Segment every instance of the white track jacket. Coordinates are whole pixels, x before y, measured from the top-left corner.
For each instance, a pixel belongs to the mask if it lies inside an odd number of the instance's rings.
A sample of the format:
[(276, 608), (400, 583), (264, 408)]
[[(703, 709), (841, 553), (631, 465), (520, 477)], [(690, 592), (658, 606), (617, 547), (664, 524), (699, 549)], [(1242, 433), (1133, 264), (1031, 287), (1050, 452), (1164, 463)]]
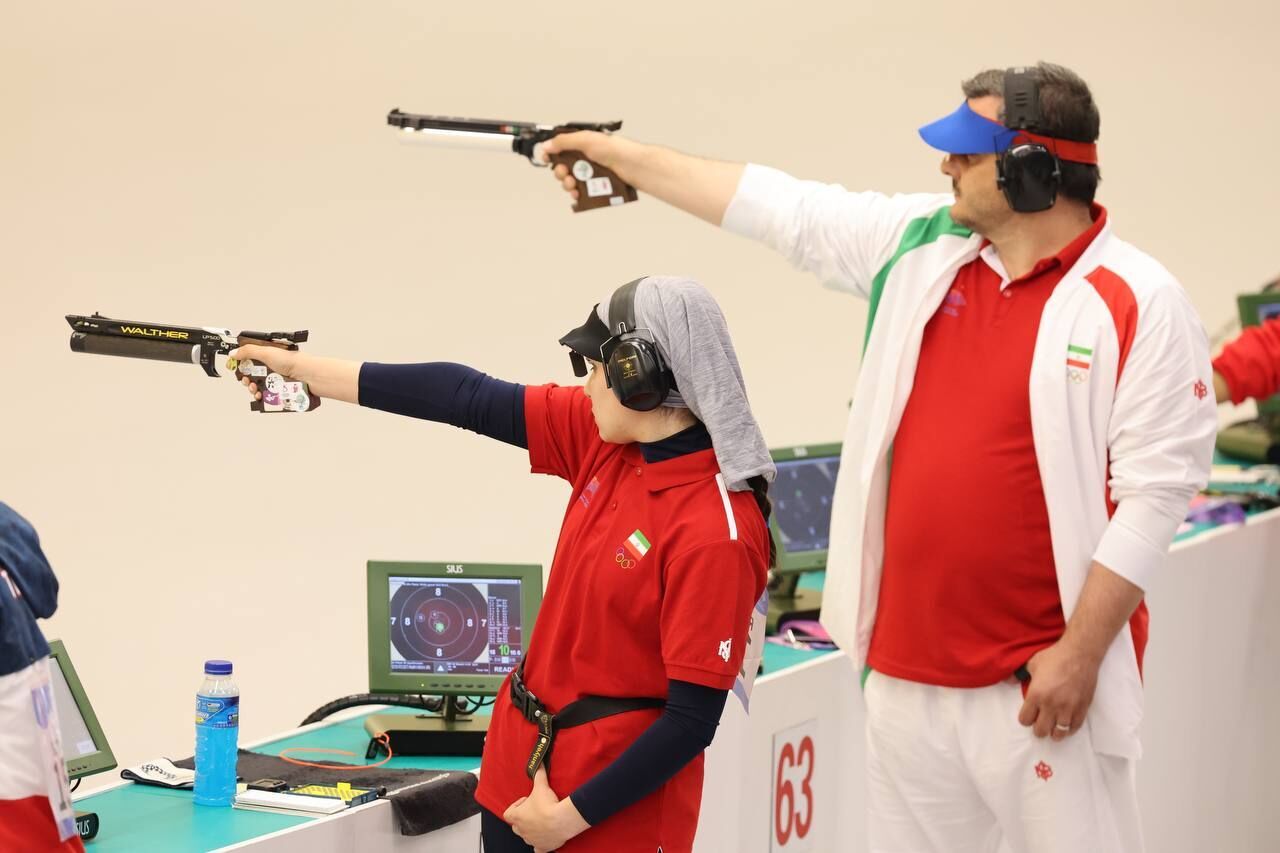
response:
[[(1054, 290), (1041, 316), (1029, 387), (1033, 435), (1046, 502), (1064, 617), (1070, 619), (1094, 559), (1145, 590), (1157, 581), (1170, 544), (1194, 494), (1207, 483), (1217, 422), (1207, 337), (1182, 287), (1160, 263), (1113, 235), (1109, 222)], [(799, 180), (771, 168), (748, 165), (725, 215), (722, 227), (772, 246), (797, 267), (817, 274), (826, 286), (867, 298), (870, 306), (864, 356), (847, 426), (835, 494), (822, 622), (862, 668), (874, 626), (883, 559), (890, 449), (912, 388), (924, 328), (942, 301), (960, 267), (978, 257), (983, 238), (950, 220), (951, 195), (854, 193), (839, 186)], [(1105, 655), (1088, 721), (1097, 752), (1139, 758), (1143, 697), (1133, 640), (1126, 624)]]

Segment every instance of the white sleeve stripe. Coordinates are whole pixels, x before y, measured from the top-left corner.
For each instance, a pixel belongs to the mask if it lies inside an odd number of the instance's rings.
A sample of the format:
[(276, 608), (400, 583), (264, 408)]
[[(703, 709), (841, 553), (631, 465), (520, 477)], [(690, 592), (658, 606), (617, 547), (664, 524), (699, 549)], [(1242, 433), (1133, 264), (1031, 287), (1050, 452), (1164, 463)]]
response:
[(722, 499), (727, 519), (729, 530), (729, 538), (736, 541), (738, 537), (736, 522), (730, 502), (727, 487), (722, 474), (717, 473), (716, 480)]

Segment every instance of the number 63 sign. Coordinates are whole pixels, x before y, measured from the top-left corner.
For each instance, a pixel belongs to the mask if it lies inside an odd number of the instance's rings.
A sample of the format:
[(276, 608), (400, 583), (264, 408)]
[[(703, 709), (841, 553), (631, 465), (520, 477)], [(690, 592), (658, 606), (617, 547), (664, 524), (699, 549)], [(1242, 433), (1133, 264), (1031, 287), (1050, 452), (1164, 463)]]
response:
[(773, 739), (771, 839), (770, 853), (804, 853), (812, 848), (812, 831), (815, 805), (814, 775), (817, 720), (811, 720), (775, 733)]

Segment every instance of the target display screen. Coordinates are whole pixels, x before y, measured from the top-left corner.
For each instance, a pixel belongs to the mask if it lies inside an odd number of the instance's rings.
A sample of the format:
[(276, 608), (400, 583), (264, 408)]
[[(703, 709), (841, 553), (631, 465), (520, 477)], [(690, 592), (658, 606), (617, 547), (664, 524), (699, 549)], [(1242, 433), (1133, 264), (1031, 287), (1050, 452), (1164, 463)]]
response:
[(50, 667), (55, 706), (58, 714), (64, 756), (69, 760), (94, 753), (99, 750), (86, 723), (60, 665)]
[(506, 675), (519, 665), (525, 647), (522, 620), (522, 587), (519, 579), (414, 577), (391, 575), (387, 579), (390, 668), (393, 674), (439, 673), (461, 675)]
[(773, 504), (773, 514), (780, 532), (784, 550), (790, 553), (827, 550), (828, 546), (833, 492), (839, 465), (839, 456), (776, 461), (777, 477), (768, 492)]

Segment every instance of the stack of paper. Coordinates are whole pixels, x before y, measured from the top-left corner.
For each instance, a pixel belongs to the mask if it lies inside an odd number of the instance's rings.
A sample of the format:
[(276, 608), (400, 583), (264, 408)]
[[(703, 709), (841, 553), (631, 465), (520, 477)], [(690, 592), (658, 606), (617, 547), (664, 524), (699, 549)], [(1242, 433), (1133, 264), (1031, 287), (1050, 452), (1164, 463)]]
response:
[(234, 806), (243, 809), (312, 816), (333, 814), (377, 798), (378, 792), (373, 789), (354, 788), (344, 782), (336, 786), (318, 785), (299, 786), (279, 792), (246, 789), (236, 795)]

